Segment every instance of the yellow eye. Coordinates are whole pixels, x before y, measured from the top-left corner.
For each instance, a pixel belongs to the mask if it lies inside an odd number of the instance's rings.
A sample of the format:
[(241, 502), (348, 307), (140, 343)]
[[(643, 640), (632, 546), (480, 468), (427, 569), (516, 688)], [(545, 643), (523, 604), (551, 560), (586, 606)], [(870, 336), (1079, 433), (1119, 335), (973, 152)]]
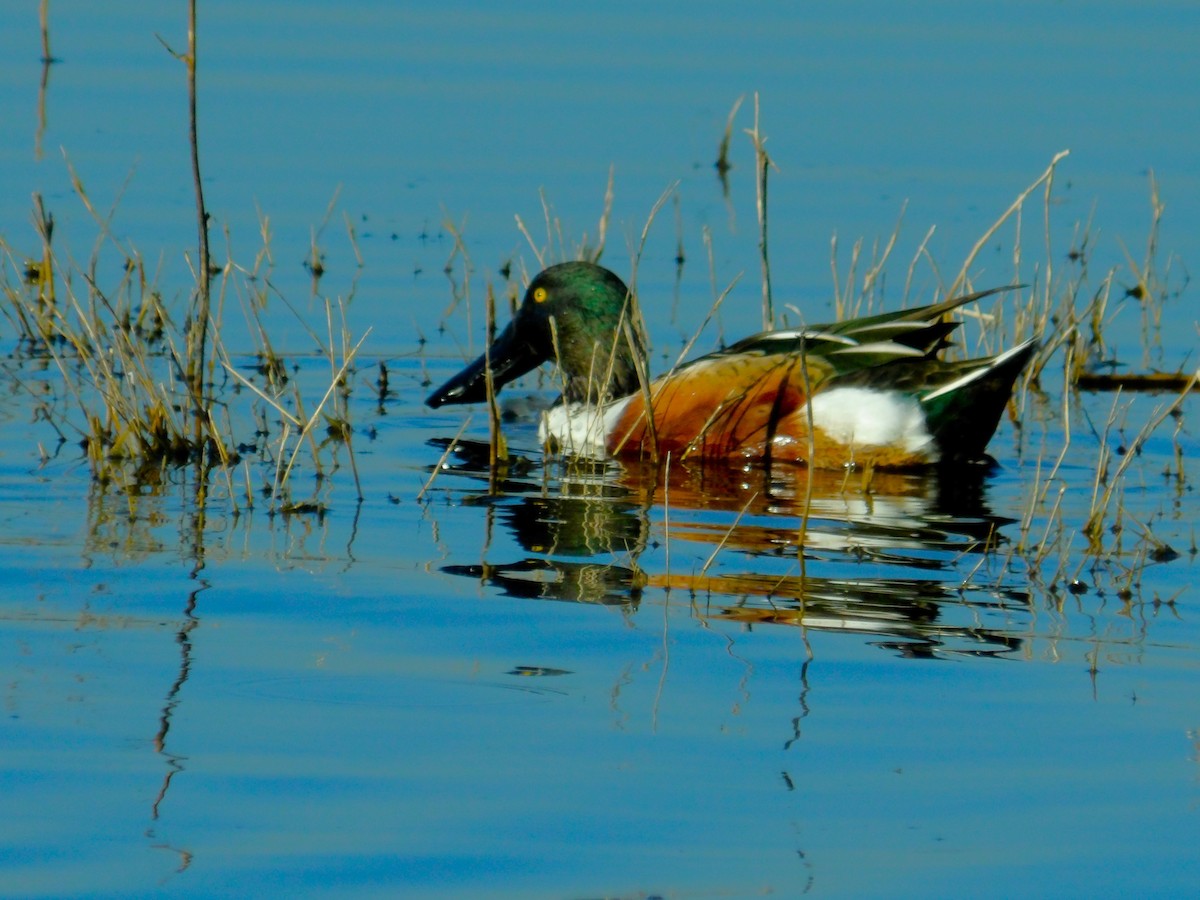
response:
[(548, 297), (548, 291), (543, 287), (537, 287), (533, 292), (533, 298), (536, 303), (544, 303)]

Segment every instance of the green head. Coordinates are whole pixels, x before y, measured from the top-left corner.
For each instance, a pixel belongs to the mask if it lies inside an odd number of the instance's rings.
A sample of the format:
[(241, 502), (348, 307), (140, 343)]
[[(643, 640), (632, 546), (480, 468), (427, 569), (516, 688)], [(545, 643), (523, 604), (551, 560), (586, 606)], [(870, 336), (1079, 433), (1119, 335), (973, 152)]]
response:
[(630, 316), (632, 305), (631, 293), (619, 277), (607, 269), (589, 262), (567, 262), (544, 269), (531, 283), (515, 316), (482, 357), (473, 362), (428, 397), (425, 403), (435, 408), (445, 404), (479, 402), (486, 399), (486, 370), (490, 361), (494, 388), (499, 388), (546, 361), (557, 360), (567, 381), (563, 396), (567, 402), (600, 402), (629, 395), (638, 389), (637, 360), (643, 352)]

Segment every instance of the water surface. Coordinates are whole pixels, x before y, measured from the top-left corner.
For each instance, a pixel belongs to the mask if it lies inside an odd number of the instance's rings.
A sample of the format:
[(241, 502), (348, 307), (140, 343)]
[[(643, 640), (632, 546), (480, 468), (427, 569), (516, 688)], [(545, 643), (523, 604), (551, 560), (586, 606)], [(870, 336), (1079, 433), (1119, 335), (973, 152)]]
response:
[[(505, 426), (517, 460), (494, 481), (480, 452), (487, 421), (478, 411), (444, 461), (468, 410), (425, 410), (421, 398), (480, 344), (486, 283), (503, 298), (538, 261), (513, 219), (519, 214), (550, 259), (595, 233), (611, 166), (616, 190), (604, 261), (625, 275), (653, 203), (676, 180), (637, 268), (659, 369), (699, 327), (714, 297), (703, 232), (711, 233), (716, 292), (744, 272), (695, 351), (761, 327), (751, 147), (753, 91), (769, 138), (772, 276), (782, 319), (832, 317), (831, 235), (843, 289), (855, 240), (881, 249), (904, 213), (881, 293), (887, 303), (933, 298), (981, 235), (1064, 148), (1045, 227), (1042, 194), (989, 242), (970, 273), (979, 287), (1019, 279), (1059, 294), (1071, 280), (1113, 287), (1105, 355), (1128, 369), (1194, 367), (1195, 320), (1185, 276), (1197, 239), (1195, 11), (1188, 4), (1021, 4), (985, 11), (933, 3), (903, 14), (871, 3), (823, 12), (747, 11), (716, 4), (579, 11), (537, 4), (511, 12), (471, 3), (434, 11), (398, 4), (201, 4), (201, 116), (205, 182), (218, 256), (252, 269), (266, 221), (271, 253), (254, 282), (226, 281), (224, 339), (242, 364), (257, 344), (245, 318), (247, 284), (271, 283), (265, 320), (308, 404), (327, 384), (325, 300), (341, 304), (354, 339), (371, 330), (349, 382), (360, 503), (345, 448), (325, 448), (327, 479), (303, 456), (292, 487), (325, 513), (270, 514), (272, 431), (230, 492), (221, 478), (198, 506), (192, 469), (171, 471), (133, 496), (95, 480), (71, 430), (61, 443), (38, 409), (80, 421), (55, 365), (22, 352), (7, 318), (0, 454), (0, 637), (5, 713), (0, 753), (0, 871), (6, 896), (319, 895), (547, 897), (1185, 894), (1197, 881), (1198, 737), (1193, 400), (1136, 448), (1131, 442), (1170, 397), (1118, 397), (1092, 394), (1068, 396), (1070, 448), (1048, 482), (1065, 438), (1059, 356), (991, 445), (998, 467), (971, 477), (817, 478), (800, 556), (804, 473), (572, 466), (542, 457), (532, 416)], [(21, 289), (20, 263), (41, 253), (27, 219), (35, 190), (56, 217), (55, 248), (79, 285), (99, 242), (98, 285), (114, 292), (134, 250), (174, 310), (186, 304), (195, 228), (182, 67), (160, 45), (186, 42), (181, 10), (54, 2), (44, 113), (35, 8), (0, 12), (0, 108), (13, 111), (0, 146), (10, 189), (0, 200), (7, 284)], [(1082, 537), (1103, 448), (1134, 453), (1096, 557)], [(1123, 297), (1146, 253), (1152, 168), (1166, 206), (1155, 263), (1167, 296), (1153, 309)], [(727, 114), (739, 96), (728, 196), (711, 168)], [(107, 238), (73, 190), (66, 155), (102, 218), (114, 207)], [(316, 283), (303, 265), (315, 238), (327, 271)], [(548, 238), (539, 190), (563, 224)], [(551, 383), (530, 379), (516, 392), (548, 397)], [(388, 367), (391, 394), (378, 396), (379, 363)]]

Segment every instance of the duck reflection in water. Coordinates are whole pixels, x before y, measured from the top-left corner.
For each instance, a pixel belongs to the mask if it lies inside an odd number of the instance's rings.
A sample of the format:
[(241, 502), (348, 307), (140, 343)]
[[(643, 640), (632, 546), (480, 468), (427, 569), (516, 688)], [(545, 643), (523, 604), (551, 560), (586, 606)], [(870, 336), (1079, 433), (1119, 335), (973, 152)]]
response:
[[(994, 516), (986, 506), (983, 466), (955, 470), (953, 479), (935, 472), (876, 472), (865, 485), (861, 475), (786, 466), (737, 468), (571, 461), (543, 482), (531, 464), (523, 471), (519, 465), (486, 496), (495, 517), (529, 555), (512, 561), (444, 566), (443, 572), (478, 579), (513, 597), (617, 605), (634, 612), (652, 589), (684, 595), (698, 615), (752, 625), (779, 624), (880, 635), (880, 645), (910, 656), (941, 652), (1006, 653), (1019, 646), (1019, 638), (977, 626), (980, 607), (1025, 608), (1024, 592), (971, 590), (969, 624), (951, 624), (945, 620), (964, 619), (964, 584), (956, 565), (962, 557), (981, 557), (997, 548), (999, 527), (1011, 521)], [(457, 447), (447, 470), (486, 483), (491, 475), (486, 446), (466, 441)], [(485, 495), (466, 494), (463, 503), (481, 501)], [(638, 562), (654, 556), (653, 572)]]

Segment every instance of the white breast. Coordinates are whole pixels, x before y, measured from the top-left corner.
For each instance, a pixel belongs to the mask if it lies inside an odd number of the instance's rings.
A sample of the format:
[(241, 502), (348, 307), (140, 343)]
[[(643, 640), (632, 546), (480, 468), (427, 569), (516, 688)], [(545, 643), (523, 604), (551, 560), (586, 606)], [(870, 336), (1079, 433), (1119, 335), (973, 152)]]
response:
[(539, 427), (539, 438), (544, 443), (553, 437), (559, 451), (572, 455), (601, 459), (607, 457), (606, 446), (607, 436), (616, 425), (629, 400), (625, 398), (603, 406), (579, 404), (558, 404), (545, 411)]

